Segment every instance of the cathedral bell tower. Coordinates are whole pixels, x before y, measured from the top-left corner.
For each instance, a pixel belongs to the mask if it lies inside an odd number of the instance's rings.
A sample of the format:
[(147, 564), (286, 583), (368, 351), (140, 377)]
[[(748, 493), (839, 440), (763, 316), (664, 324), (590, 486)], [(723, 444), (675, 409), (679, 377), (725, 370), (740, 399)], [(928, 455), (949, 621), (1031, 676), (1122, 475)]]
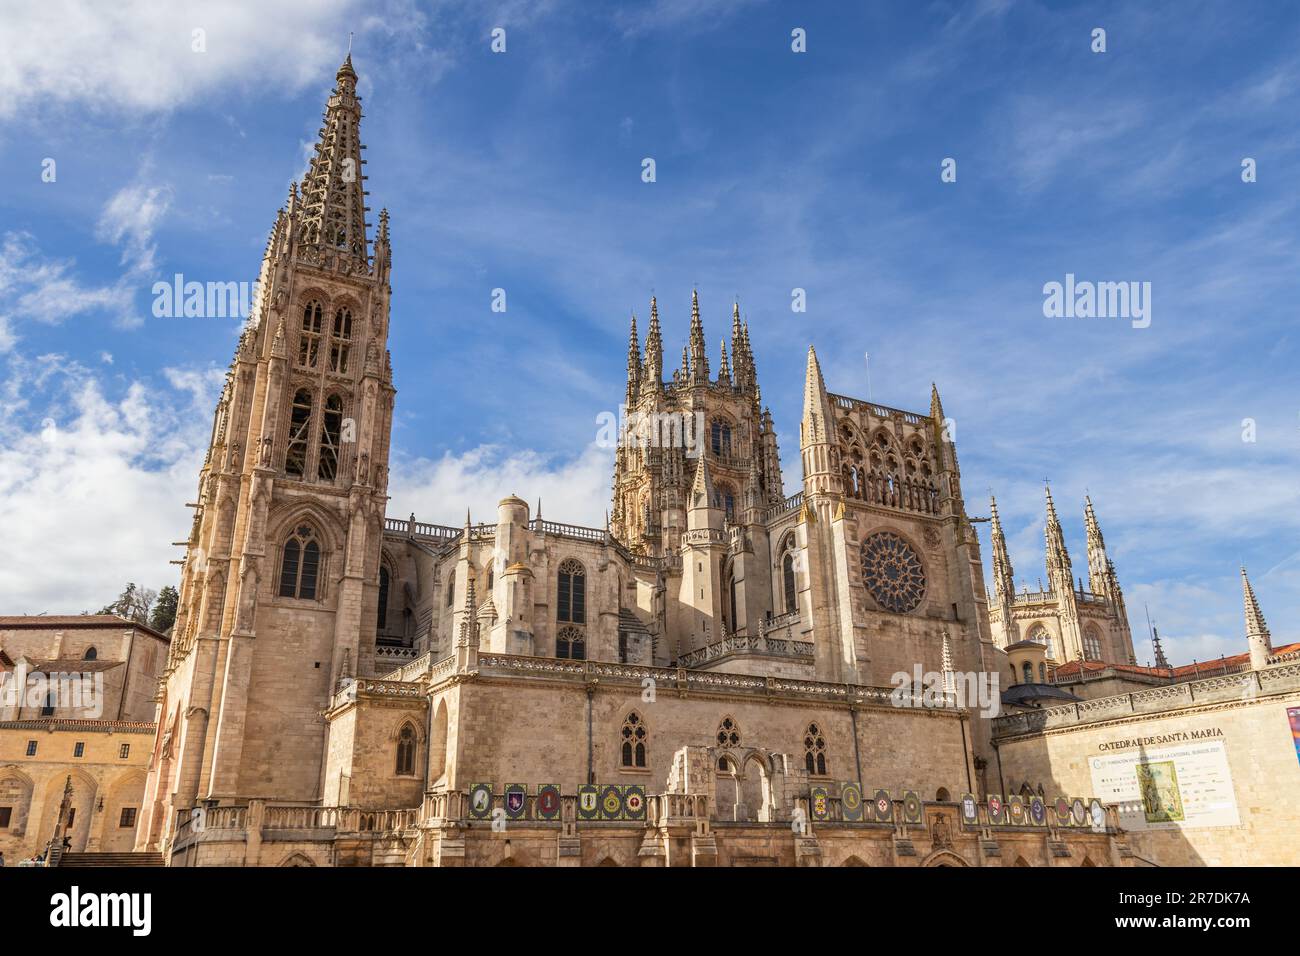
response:
[(300, 190), (295, 182), (275, 220), (261, 266), (254, 303), (218, 404), (182, 571), (178, 612), (159, 702), (159, 735), (146, 786), (141, 845), (160, 846), (174, 812), (203, 803), (237, 803), (248, 796), (308, 802), (320, 799), (325, 725), (320, 715), (342, 679), (372, 673), (378, 596), (378, 576), (394, 393), (387, 348), (391, 261), (387, 211), (380, 211), (373, 247), (369, 241), (357, 77), (349, 55), (337, 72), (313, 158)]

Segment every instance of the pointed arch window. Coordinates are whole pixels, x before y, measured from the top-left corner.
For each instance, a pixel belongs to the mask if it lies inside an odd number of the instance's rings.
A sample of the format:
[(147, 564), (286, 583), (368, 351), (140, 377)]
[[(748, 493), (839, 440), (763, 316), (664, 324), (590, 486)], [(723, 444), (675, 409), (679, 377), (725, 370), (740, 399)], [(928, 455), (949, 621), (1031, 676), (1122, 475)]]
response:
[(711, 424), (711, 447), (715, 456), (731, 456), (732, 436), (731, 426), (727, 421), (720, 419), (714, 419)]
[(300, 389), (295, 392), (291, 406), (288, 447), (286, 455), (285, 472), (292, 477), (302, 477), (305, 473), (308, 447), (309, 429), (312, 413), (313, 399), (309, 389)]
[(279, 592), (280, 596), (307, 599), (316, 599), (317, 587), (321, 561), (321, 549), (311, 525), (304, 524), (296, 527), (285, 542), (283, 549)]
[(1085, 659), (1099, 662), (1102, 658), (1102, 650), (1100, 634), (1095, 625), (1090, 625), (1085, 631), (1083, 637)]
[(642, 718), (634, 710), (625, 719), (621, 732), (621, 765), (626, 768), (647, 768), (647, 733)]
[(379, 571), (379, 583), (377, 625), (377, 631), (382, 631), (386, 628), (387, 607), (389, 592), (389, 573), (386, 567), (381, 564)]
[(562, 659), (582, 660), (586, 659), (585, 646), (585, 637), (583, 631), (578, 628), (570, 626), (559, 629), (556, 639), (556, 657)]
[(580, 562), (574, 559), (567, 559), (559, 567), (558, 580), (557, 621), (562, 622), (580, 624), (585, 624), (585, 570)]
[(811, 723), (806, 730), (804, 741), (805, 751), (805, 763), (807, 771), (810, 775), (827, 776), (826, 743), (821, 727), (816, 723)]
[(330, 341), (330, 356), (329, 371), (336, 373), (347, 373), (352, 329), (352, 315), (348, 308), (344, 307), (337, 310), (334, 317)]
[(92, 646), (87, 649), (83, 655), (83, 660), (89, 661), (93, 661), (97, 659), (97, 651), (96, 647)]
[(1022, 675), (1024, 684), (1031, 684), (1034, 682), (1033, 677), (1033, 670), (1031, 662), (1025, 661), (1022, 666)]
[(787, 551), (782, 560), (782, 577), (785, 613), (793, 613), (797, 607), (797, 594), (795, 570), (795, 559), (793, 551)]
[(322, 421), (318, 469), (318, 478), (323, 481), (333, 481), (337, 474), (340, 454), (340, 444), (343, 416), (343, 401), (341, 395), (333, 394), (326, 399)]
[(449, 609), (454, 606), (456, 577), (454, 569), (449, 573), (446, 595), (446, 605)]
[(323, 310), (320, 301), (312, 300), (305, 305), (300, 336), (298, 364), (302, 367), (313, 368), (317, 366), (322, 328)]
[(410, 723), (405, 723), (399, 731), (396, 752), (395, 771), (398, 776), (413, 776), (415, 771), (416, 732)]

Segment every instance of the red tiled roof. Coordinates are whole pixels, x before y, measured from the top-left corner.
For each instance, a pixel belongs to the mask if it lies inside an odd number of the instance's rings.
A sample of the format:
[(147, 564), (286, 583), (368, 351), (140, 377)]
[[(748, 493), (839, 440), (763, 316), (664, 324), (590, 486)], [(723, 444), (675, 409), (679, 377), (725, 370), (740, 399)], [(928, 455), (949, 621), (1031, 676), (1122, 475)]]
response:
[[(1128, 673), (1141, 676), (1174, 679), (1195, 678), (1198, 674), (1249, 664), (1249, 652), (1170, 668), (1163, 668), (1124, 664), (1110, 664), (1094, 661), (1073, 661), (1055, 668), (1056, 680), (1099, 672), (1109, 669), (1119, 673)], [(1300, 642), (1273, 648), (1273, 654), (1278, 655), (1300, 650)]]
[(28, 628), (41, 629), (64, 628), (110, 628), (133, 627), (166, 642), (170, 642), (170, 637), (150, 627), (113, 614), (85, 615), (32, 615), (0, 616), (0, 629), (17, 629)]

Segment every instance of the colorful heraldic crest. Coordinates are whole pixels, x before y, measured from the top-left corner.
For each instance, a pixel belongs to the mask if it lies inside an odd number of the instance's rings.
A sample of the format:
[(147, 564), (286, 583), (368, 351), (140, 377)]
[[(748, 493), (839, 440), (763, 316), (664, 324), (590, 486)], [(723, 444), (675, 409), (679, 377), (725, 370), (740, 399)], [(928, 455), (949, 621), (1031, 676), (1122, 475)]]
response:
[(1081, 798), (1074, 798), (1071, 804), (1072, 825), (1077, 826), (1084, 826), (1086, 823), (1086, 808), (1084, 802)]
[(918, 794), (914, 791), (906, 791), (903, 798), (904, 818), (906, 822), (915, 824), (921, 822), (922, 814), (922, 804)]
[(1103, 805), (1098, 799), (1094, 798), (1090, 801), (1089, 808), (1089, 817), (1093, 828), (1099, 830), (1104, 829), (1106, 823), (1105, 810)]
[(561, 791), (559, 785), (548, 784), (539, 786), (536, 801), (536, 812), (539, 818), (545, 820), (553, 820), (559, 817), (561, 806)]
[(880, 822), (892, 822), (893, 818), (893, 804), (889, 791), (882, 789), (878, 789), (875, 793), (873, 802), (876, 820)]
[(521, 819), (526, 815), (527, 803), (527, 786), (520, 784), (507, 784), (504, 790), (504, 798), (506, 815), (510, 819)]
[(603, 820), (617, 820), (623, 817), (623, 796), (620, 787), (613, 785), (607, 785), (602, 788), (600, 798), (600, 815)]
[(998, 795), (990, 795), (987, 799), (987, 806), (990, 823), (1000, 825), (1005, 823), (1005, 818), (1006, 808), (1002, 797)]
[(860, 786), (855, 783), (843, 783), (841, 787), (841, 807), (843, 820), (850, 822), (857, 822), (863, 819), (863, 800)]
[(626, 819), (631, 820), (646, 820), (646, 794), (644, 785), (628, 785), (623, 788), (623, 806)]
[(469, 793), (469, 815), (475, 819), (485, 819), (490, 816), (492, 808), (492, 785), (487, 783), (478, 783), (471, 786)]
[(830, 796), (827, 788), (823, 786), (817, 786), (810, 789), (810, 809), (812, 818), (819, 821), (824, 821), (830, 818)]
[(1058, 826), (1067, 826), (1070, 822), (1070, 806), (1068, 800), (1062, 796), (1058, 796), (1054, 802), (1054, 809)]
[(1019, 796), (1011, 796), (1007, 802), (1007, 806), (1009, 813), (1010, 824), (1019, 826), (1025, 825), (1026, 819), (1026, 810), (1023, 799)]
[(577, 799), (577, 817), (581, 820), (594, 820), (599, 816), (600, 808), (600, 797), (599, 788), (595, 785), (586, 784), (578, 786)]
[(1046, 805), (1041, 797), (1035, 796), (1030, 799), (1029, 813), (1030, 819), (1033, 824), (1040, 827), (1046, 823), (1047, 813)]
[(962, 795), (961, 804), (961, 809), (963, 822), (969, 825), (975, 825), (978, 821), (978, 803), (974, 795), (970, 793), (966, 793)]

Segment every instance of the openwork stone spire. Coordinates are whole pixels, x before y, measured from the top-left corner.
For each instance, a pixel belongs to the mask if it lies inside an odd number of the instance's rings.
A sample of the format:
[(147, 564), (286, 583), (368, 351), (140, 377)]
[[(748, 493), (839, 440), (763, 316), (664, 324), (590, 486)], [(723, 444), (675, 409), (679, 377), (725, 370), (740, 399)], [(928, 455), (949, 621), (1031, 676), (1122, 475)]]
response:
[(662, 384), (663, 376), (663, 346), (658, 314), (656, 297), (652, 296), (650, 302), (650, 319), (646, 337), (644, 365), (641, 377), (642, 381), (652, 383), (657, 390)]
[(710, 376), (706, 345), (702, 323), (699, 310), (698, 291), (692, 291), (692, 309), (689, 342), (689, 352), (692, 375), (691, 380), (697, 383), (708, 383)]
[(336, 74), (337, 85), (327, 102), (315, 156), (302, 187), (301, 239), (304, 246), (343, 256), (362, 264), (368, 263), (362, 147), (359, 136), (361, 113), (360, 101), (355, 92), (357, 75), (351, 65), (350, 53)]
[(1014, 596), (1014, 572), (1009, 557), (1004, 533), (1001, 525), (995, 497), (990, 495), (991, 513), (991, 532), (994, 590), (999, 599), (1013, 600)]
[(1045, 487), (1046, 505), (1046, 524), (1045, 528), (1046, 550), (1046, 563), (1049, 576), (1053, 586), (1064, 592), (1071, 589), (1071, 562), (1049, 487)]

